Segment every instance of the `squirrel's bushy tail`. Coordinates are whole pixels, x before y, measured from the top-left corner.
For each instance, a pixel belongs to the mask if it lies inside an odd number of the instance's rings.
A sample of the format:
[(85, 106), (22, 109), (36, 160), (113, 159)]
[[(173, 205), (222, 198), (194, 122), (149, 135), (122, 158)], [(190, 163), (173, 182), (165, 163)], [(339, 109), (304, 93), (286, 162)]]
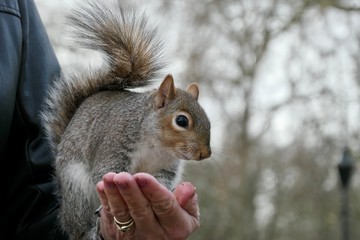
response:
[(110, 77), (117, 78), (123, 78), (122, 83), (129, 87), (137, 87), (146, 85), (148, 82), (162, 67), (160, 60), (161, 50), (161, 42), (156, 39), (156, 28), (149, 26), (147, 18), (144, 14), (137, 14), (133, 6), (128, 2), (123, 0), (104, 0), (91, 1), (87, 0), (80, 9), (75, 10), (73, 14), (69, 16), (70, 24), (73, 28), (73, 33), (77, 42), (83, 47), (91, 49), (100, 50), (105, 53), (111, 69), (110, 73)]
[(68, 19), (73, 30), (72, 32), (75, 40), (81, 47), (96, 50), (103, 52), (108, 66), (107, 70), (90, 71), (82, 74), (74, 75), (67, 77), (63, 76), (56, 80), (46, 100), (45, 109), (42, 115), (47, 136), (54, 151), (60, 140), (64, 131), (76, 110), (84, 99), (90, 95), (102, 90), (111, 89), (130, 89), (148, 85), (151, 81), (164, 66), (161, 60), (162, 50), (162, 43), (157, 38), (157, 29), (149, 25), (147, 17), (143, 14), (138, 14), (134, 8), (129, 2), (122, 0), (92, 0), (82, 0), (80, 6), (69, 15)]

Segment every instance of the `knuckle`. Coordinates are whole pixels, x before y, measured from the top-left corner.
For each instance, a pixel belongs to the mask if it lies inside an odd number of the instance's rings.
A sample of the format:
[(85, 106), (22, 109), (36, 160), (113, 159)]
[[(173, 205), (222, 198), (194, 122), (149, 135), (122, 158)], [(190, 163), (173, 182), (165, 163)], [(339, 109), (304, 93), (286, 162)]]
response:
[(141, 207), (135, 208), (130, 208), (129, 211), (131, 216), (137, 221), (142, 222), (146, 222), (150, 217), (152, 212), (151, 211), (151, 207), (150, 203), (145, 204), (147, 205)]
[(118, 210), (113, 210), (111, 211), (112, 215), (119, 219), (120, 221), (120, 219), (124, 220), (128, 220), (129, 218), (129, 212), (128, 210), (124, 210), (116, 209)]
[(170, 200), (168, 199), (164, 200), (163, 200), (155, 202), (152, 205), (152, 207), (155, 213), (159, 215), (168, 215), (173, 213), (176, 211), (175, 204), (175, 200), (173, 199)]

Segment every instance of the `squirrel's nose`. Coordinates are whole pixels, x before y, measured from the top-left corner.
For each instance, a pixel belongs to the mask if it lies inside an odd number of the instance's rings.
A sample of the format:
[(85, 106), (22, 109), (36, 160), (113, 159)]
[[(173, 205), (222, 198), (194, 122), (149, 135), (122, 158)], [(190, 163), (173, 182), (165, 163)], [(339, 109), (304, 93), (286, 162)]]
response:
[(199, 156), (199, 160), (202, 160), (210, 157), (211, 155), (211, 149), (210, 147), (206, 147), (200, 151)]

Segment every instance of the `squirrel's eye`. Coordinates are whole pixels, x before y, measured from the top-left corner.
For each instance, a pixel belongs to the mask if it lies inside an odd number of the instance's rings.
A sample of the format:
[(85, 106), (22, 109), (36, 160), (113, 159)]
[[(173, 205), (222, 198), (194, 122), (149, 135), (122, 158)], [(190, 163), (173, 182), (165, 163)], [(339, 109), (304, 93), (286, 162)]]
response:
[(188, 126), (189, 122), (187, 117), (183, 115), (180, 115), (176, 117), (176, 124), (179, 126), (184, 128)]

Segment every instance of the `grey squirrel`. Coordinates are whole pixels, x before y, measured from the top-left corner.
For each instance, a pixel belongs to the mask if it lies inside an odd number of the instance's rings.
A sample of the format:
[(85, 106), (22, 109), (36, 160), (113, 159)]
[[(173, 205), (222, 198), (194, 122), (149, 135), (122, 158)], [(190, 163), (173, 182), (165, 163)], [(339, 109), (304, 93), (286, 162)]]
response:
[(101, 180), (103, 175), (109, 172), (118, 172), (125, 171), (130, 173), (145, 172), (150, 173), (170, 190), (181, 180), (182, 160), (201, 160), (211, 156), (210, 138), (210, 122), (205, 112), (198, 102), (199, 90), (197, 84), (190, 84), (185, 91), (175, 87), (172, 75), (167, 75), (158, 88), (147, 92), (139, 93), (130, 90), (140, 87), (148, 86), (163, 67), (161, 60), (162, 42), (157, 39), (156, 28), (149, 26), (147, 16), (138, 14), (133, 5), (123, 1), (82, 1), (81, 6), (72, 12), (69, 18), (76, 40), (82, 47), (102, 52), (108, 67), (101, 70), (87, 70), (80, 74), (62, 76), (56, 80), (48, 95), (42, 116), (46, 133), (56, 158), (54, 179), (57, 185), (56, 193), (60, 204), (59, 217), (60, 225), (69, 235), (71, 239), (91, 239), (95, 232), (96, 218), (94, 212), (100, 203), (94, 185)]

